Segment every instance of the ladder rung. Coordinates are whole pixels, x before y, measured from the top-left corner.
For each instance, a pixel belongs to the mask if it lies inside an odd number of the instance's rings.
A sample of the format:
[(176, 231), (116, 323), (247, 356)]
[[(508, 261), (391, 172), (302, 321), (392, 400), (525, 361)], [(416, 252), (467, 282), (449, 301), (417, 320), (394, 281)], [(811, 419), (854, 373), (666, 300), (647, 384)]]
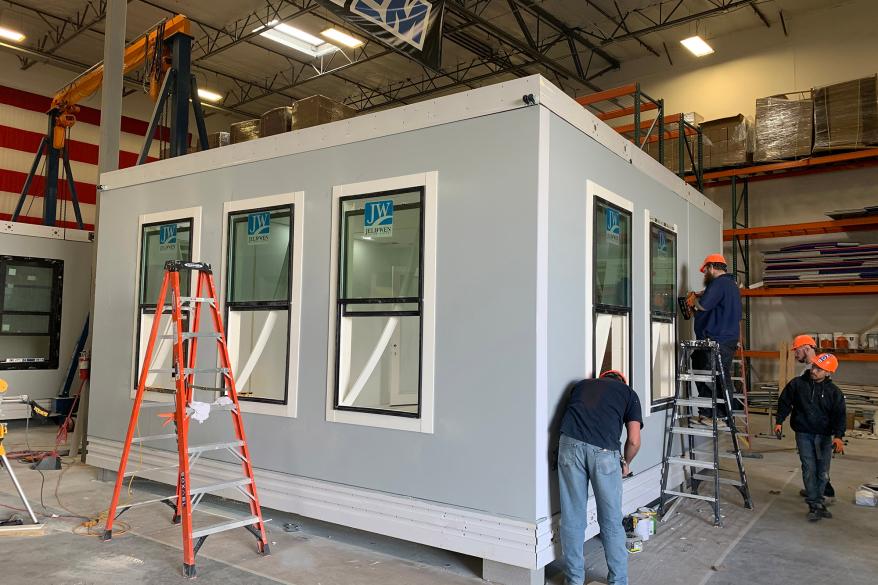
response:
[(173, 410), (175, 407), (175, 403), (171, 401), (167, 402), (146, 401), (142, 402), (140, 407), (141, 409), (150, 408), (156, 408), (165, 407), (169, 408)]
[(731, 380), (734, 381), (744, 382), (744, 378), (742, 377), (731, 377)]
[(665, 489), (663, 493), (667, 494), (682, 497), (696, 499), (713, 502), (717, 499), (712, 496), (707, 496), (696, 494)]
[(236, 440), (237, 441), (213, 443), (190, 447), (188, 449), (188, 453), (192, 454), (202, 452), (218, 450), (242, 446), (244, 445), (244, 441)]
[(733, 396), (733, 398), (740, 399), (742, 400), (747, 398), (746, 394), (742, 393), (734, 393)]
[(156, 435), (141, 437), (136, 437), (132, 438), (132, 443), (141, 443), (149, 441), (158, 440), (168, 439), (177, 437), (176, 433), (169, 433), (171, 434)]
[(151, 369), (150, 368), (149, 373), (161, 373), (174, 374), (176, 373), (176, 369), (172, 368), (157, 368), (155, 369)]
[[(180, 309), (184, 311), (193, 311), (194, 309), (193, 307), (185, 306), (181, 306)], [(174, 305), (170, 304), (164, 304), (163, 307), (163, 312), (164, 310), (165, 309), (174, 309)]]
[(714, 383), (716, 378), (710, 375), (688, 374), (679, 374), (678, 379), (679, 381), (688, 382), (693, 382)]
[(132, 471), (126, 471), (122, 477), (127, 477), (136, 476), (148, 472), (164, 470), (171, 469), (177, 469), (178, 465), (176, 462), (176, 464), (157, 467), (141, 469)]
[(208, 485), (196, 488), (190, 489), (190, 495), (195, 495), (201, 493), (207, 493), (240, 486), (250, 485), (253, 481), (249, 478), (242, 478), (240, 479)]
[[(743, 486), (743, 483), (739, 480), (730, 478), (720, 477), (719, 481), (721, 484), (737, 486)], [(691, 475), (693, 478), (704, 481), (714, 481), (714, 475), (710, 474), (699, 473)]]
[(207, 373), (228, 373), (230, 368), (184, 368), (184, 375), (196, 374)]
[[(722, 459), (737, 459), (737, 455), (733, 452), (731, 453), (724, 451), (720, 451), (718, 456)], [(711, 457), (714, 456), (712, 452), (693, 450), (692, 455)]]
[(714, 462), (687, 458), (683, 457), (668, 457), (667, 459), (668, 463), (694, 467), (715, 469), (716, 465)]
[[(712, 399), (708, 398), (678, 398), (676, 401), (676, 405), (681, 406), (691, 406), (711, 408), (713, 405)], [(717, 399), (715, 404), (724, 404), (726, 400), (722, 399)]]
[(208, 297), (180, 297), (180, 303), (215, 303), (215, 299)]
[(676, 426), (671, 428), (671, 432), (682, 435), (704, 436), (708, 437), (712, 437), (713, 433), (712, 429), (704, 429), (688, 427), (682, 427)]
[(218, 392), (223, 392), (227, 390), (226, 388), (195, 385), (189, 385), (188, 387), (195, 390), (205, 391)]
[[(182, 332), (183, 339), (202, 338), (221, 338), (222, 334), (219, 332)], [(173, 334), (166, 334), (158, 335), (159, 339), (176, 339), (176, 335), (172, 333)]]
[(198, 538), (212, 534), (259, 523), (260, 521), (259, 517), (255, 516), (249, 516), (247, 517), (211, 525), (192, 531), (192, 538)]
[(117, 510), (122, 510), (135, 507), (156, 503), (167, 501), (172, 499), (176, 499), (177, 495), (166, 496), (166, 497), (148, 500), (126, 504), (124, 504), (117, 506)]

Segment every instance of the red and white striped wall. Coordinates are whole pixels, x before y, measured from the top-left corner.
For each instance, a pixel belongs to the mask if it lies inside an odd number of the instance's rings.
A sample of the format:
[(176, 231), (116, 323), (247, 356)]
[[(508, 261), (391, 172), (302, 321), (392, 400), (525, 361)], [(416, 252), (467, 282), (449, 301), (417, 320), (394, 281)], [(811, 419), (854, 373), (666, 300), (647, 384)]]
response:
[[(50, 97), (7, 87), (0, 86), (0, 220), (10, 220), (41, 140), (47, 130), (48, 118), (46, 113), (51, 103)], [(83, 106), (70, 133), (69, 154), (85, 229), (93, 229), (96, 186), (98, 177), (98, 153), (100, 110)], [(149, 124), (145, 121), (123, 116), (121, 122), (120, 153), (119, 160), (120, 168), (134, 166)], [(41, 167), (30, 188), (31, 197), (25, 202), (19, 221), (30, 223), (42, 223), (44, 180)], [(58, 197), (58, 226), (76, 228), (75, 215), (66, 181), (59, 178)], [(150, 151), (150, 160), (157, 159), (160, 146), (155, 140)]]

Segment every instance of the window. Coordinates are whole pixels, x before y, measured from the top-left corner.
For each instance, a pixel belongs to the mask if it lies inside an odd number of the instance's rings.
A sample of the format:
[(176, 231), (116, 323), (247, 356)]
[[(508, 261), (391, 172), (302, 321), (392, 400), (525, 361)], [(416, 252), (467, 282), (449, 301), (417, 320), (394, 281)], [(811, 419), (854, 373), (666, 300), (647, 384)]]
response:
[(275, 207), (244, 210), (228, 214), (228, 254), (226, 276), (226, 316), (229, 346), (238, 394), (241, 399), (281, 404), (286, 404), (288, 387), (292, 258), (293, 205), (289, 204)]
[(57, 260), (7, 256), (1, 256), (0, 261), (0, 288), (2, 295), (0, 302), (0, 370), (41, 369), (58, 369), (60, 337), (63, 261)]
[(677, 239), (674, 228), (653, 221), (649, 223), (649, 232), (651, 351), (651, 402), (652, 408), (667, 406), (668, 402), (674, 395), (676, 379), (676, 295), (677, 255), (676, 251)]
[(328, 390), (327, 420), (432, 433), (433, 329), (433, 295), (435, 275), (435, 172), (334, 188), (333, 317), (334, 328), (330, 351), (333, 374)]
[[(164, 276), (164, 263), (169, 260), (197, 261), (200, 224), (200, 208), (193, 208), (140, 216), (139, 253), (137, 284), (137, 315), (132, 387), (136, 389), (153, 322), (157, 313), (157, 302)], [(172, 365), (172, 320), (166, 316), (158, 335), (167, 338), (158, 337), (155, 344), (151, 369), (170, 369)], [(149, 373), (145, 385), (148, 391), (170, 394), (175, 390), (175, 379), (168, 373)], [(192, 276), (183, 272), (180, 280), (181, 296), (189, 296), (192, 284)], [(183, 329), (188, 328), (188, 314), (183, 312)], [(162, 309), (165, 315), (170, 315), (171, 308), (167, 306)]]
[(594, 365), (596, 374), (611, 369), (621, 371), (630, 379), (631, 268), (632, 248), (631, 231), (632, 211), (596, 195), (594, 199), (593, 240), (594, 251), (593, 272), (594, 341)]

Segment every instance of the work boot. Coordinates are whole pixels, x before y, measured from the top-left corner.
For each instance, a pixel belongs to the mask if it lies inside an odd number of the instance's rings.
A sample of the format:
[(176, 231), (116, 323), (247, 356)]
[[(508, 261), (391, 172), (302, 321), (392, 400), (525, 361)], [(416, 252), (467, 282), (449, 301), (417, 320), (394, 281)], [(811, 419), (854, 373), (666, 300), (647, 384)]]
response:
[(802, 497), (807, 497), (807, 491), (804, 489), (800, 489), (799, 494)]
[(819, 509), (812, 507), (809, 511), (807, 517), (809, 521), (814, 522), (821, 520), (821, 514)]
[(825, 518), (829, 519), (832, 518), (832, 515), (825, 506), (823, 506), (817, 509), (818, 512), (821, 518)]

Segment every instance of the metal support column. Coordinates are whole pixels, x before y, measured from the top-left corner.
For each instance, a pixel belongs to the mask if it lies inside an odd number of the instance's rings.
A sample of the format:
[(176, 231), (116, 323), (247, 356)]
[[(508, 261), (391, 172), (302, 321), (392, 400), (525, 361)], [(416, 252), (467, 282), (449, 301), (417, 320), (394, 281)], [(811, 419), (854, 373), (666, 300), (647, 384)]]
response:
[(57, 118), (57, 111), (53, 110), (48, 117), (48, 123), (46, 153), (45, 187), (43, 201), (43, 225), (54, 226), (56, 222), (57, 214), (58, 179), (62, 150), (54, 147), (53, 140), (55, 125)]
[(640, 83), (635, 83), (634, 102), (634, 143), (637, 148), (641, 148), (641, 143), (640, 139), (641, 131), (641, 94)]
[[(731, 229), (749, 228), (749, 182), (746, 178), (742, 179), (732, 175), (731, 180)], [(735, 234), (731, 239), (732, 274), (744, 287), (749, 287), (751, 283), (751, 242), (748, 236), (741, 237)], [(751, 349), (751, 297), (744, 297), (743, 302), (743, 338), (741, 342), (745, 350)], [(750, 358), (745, 358), (747, 388), (751, 388), (751, 369)]]
[(658, 162), (663, 166), (665, 161), (664, 154), (665, 128), (664, 123), (664, 100), (662, 99), (657, 100), (658, 110)]
[(168, 39), (172, 60), (172, 66), (175, 71), (175, 83), (169, 88), (172, 93), (170, 96), (171, 116), (170, 157), (187, 155), (188, 142), (189, 102), (191, 86), (191, 45), (192, 37), (184, 33), (176, 33)]

